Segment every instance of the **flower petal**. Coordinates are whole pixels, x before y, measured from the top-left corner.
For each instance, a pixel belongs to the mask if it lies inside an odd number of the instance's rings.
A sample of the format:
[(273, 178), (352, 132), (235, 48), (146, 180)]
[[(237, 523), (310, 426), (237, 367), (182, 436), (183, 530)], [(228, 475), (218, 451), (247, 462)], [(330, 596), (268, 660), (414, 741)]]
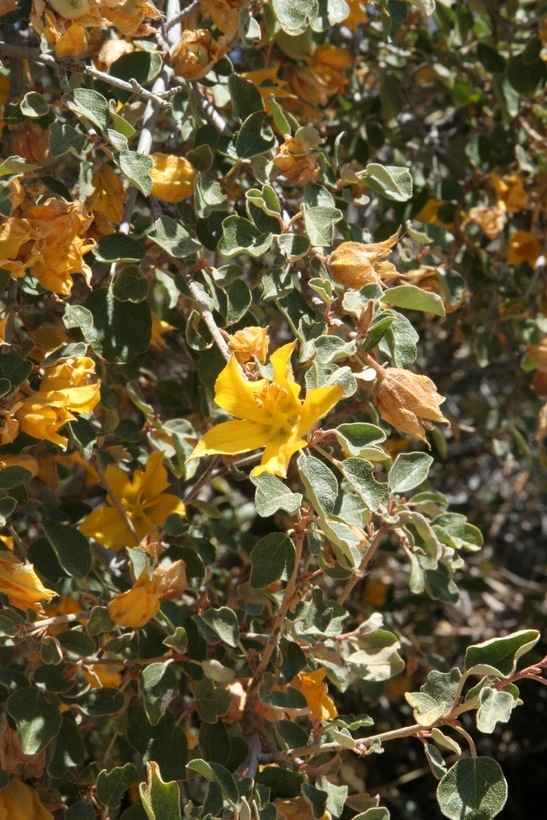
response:
[(90, 513), (84, 520), (80, 526), (80, 531), (85, 535), (93, 538), (101, 544), (106, 547), (117, 551), (126, 546), (136, 546), (136, 542), (132, 534), (127, 528), (123, 519), (115, 508), (108, 506), (104, 506)]
[(153, 508), (149, 510), (149, 515), (151, 520), (155, 525), (160, 527), (164, 524), (166, 519), (171, 513), (176, 513), (184, 517), (186, 512), (184, 503), (175, 495), (166, 493), (161, 495), (154, 503)]
[(271, 442), (267, 445), (261, 460), (260, 465), (253, 469), (252, 475), (255, 476), (265, 472), (285, 478), (292, 455), (300, 449), (307, 446), (307, 442), (294, 434), (288, 439), (277, 439)]
[(245, 379), (235, 357), (233, 355), (229, 362), (219, 375), (215, 383), (215, 402), (226, 411), (236, 418), (259, 422), (263, 420), (264, 414), (255, 399), (255, 394), (269, 383), (265, 378), (252, 382)]
[(209, 430), (200, 441), (189, 458), (218, 454), (225, 454), (229, 455), (247, 452), (264, 447), (268, 444), (270, 437), (268, 430), (261, 425), (248, 421), (229, 421), (218, 425)]
[(152, 499), (161, 494), (169, 485), (167, 477), (167, 472), (163, 464), (163, 454), (159, 452), (153, 452), (149, 457), (147, 461), (141, 484), (141, 493), (143, 498)]
[(309, 390), (303, 404), (298, 429), (299, 435), (302, 435), (309, 430), (336, 405), (341, 398), (344, 392), (344, 388), (338, 385), (329, 385)]
[(294, 398), (298, 398), (301, 391), (301, 386), (295, 382), (291, 364), (290, 358), (296, 346), (296, 341), (283, 346), (277, 350), (271, 355), (270, 360), (274, 369), (274, 376), (273, 381), (290, 392)]

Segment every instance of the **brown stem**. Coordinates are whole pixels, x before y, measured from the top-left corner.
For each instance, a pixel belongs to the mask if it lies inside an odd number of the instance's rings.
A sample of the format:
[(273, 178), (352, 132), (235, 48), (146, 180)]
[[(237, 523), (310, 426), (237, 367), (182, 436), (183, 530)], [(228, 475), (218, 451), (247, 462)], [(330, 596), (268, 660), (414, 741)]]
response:
[(358, 582), (362, 579), (365, 568), (369, 564), (386, 532), (384, 527), (380, 526), (370, 544), (366, 550), (358, 570), (347, 582), (341, 594), (338, 599), (338, 604), (343, 605), (351, 593)]

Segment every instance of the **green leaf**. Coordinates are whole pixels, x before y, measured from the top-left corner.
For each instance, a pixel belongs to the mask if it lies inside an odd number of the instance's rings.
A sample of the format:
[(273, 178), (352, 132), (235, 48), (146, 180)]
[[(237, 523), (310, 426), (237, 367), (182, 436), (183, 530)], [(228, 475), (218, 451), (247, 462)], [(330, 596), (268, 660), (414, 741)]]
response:
[(8, 699), (6, 703), (6, 710), (16, 723), (18, 740), (24, 755), (34, 755), (45, 749), (61, 730), (62, 720), (58, 707), (48, 702), (43, 693), (37, 688), (23, 687), (14, 692)]
[(92, 559), (88, 539), (75, 528), (57, 521), (44, 521), (42, 525), (44, 532), (56, 555), (59, 562), (65, 571), (74, 578), (81, 579), (87, 576), (92, 567)]
[(515, 671), (517, 662), (523, 655), (531, 650), (539, 640), (540, 634), (537, 630), (521, 630), (504, 637), (491, 639), (467, 648), (465, 656), (465, 669), (475, 674), (486, 675), (501, 675), (501, 677), (510, 677)]
[(111, 631), (116, 625), (114, 621), (110, 618), (107, 607), (101, 606), (95, 606), (91, 609), (91, 613), (86, 625), (86, 630), (90, 636), (97, 636)]
[(239, 802), (239, 793), (234, 779), (231, 773), (225, 768), (219, 764), (213, 762), (209, 763), (202, 759), (195, 759), (187, 764), (187, 769), (196, 772), (205, 778), (209, 782), (213, 781), (218, 783), (226, 800), (233, 806), (238, 806)]
[(23, 98), (19, 104), (21, 112), (25, 117), (34, 118), (39, 118), (45, 116), (49, 113), (49, 106), (45, 98), (40, 94), (34, 91), (29, 91)]
[(11, 497), (7, 496), (0, 499), (0, 526), (3, 527), (5, 526), (7, 521), (17, 507), (17, 500)]
[[(201, 218), (208, 218), (212, 212), (226, 210), (228, 206), (228, 200), (221, 187), (220, 183), (216, 180), (208, 179), (204, 174), (198, 174), (195, 181), (194, 192), (194, 198), (197, 216)], [(230, 78), (238, 77), (234, 73)]]
[(271, 533), (260, 540), (254, 547), (250, 555), (251, 566), (250, 585), (256, 589), (263, 589), (278, 580), (289, 580), (294, 570), (296, 551), (293, 541), (283, 533)]
[(139, 777), (135, 766), (131, 763), (127, 763), (122, 767), (116, 767), (108, 771), (105, 769), (99, 772), (96, 786), (98, 799), (103, 805), (113, 809), (118, 809), (123, 795), (128, 788), (139, 781)]
[[(168, 720), (164, 720), (160, 732), (149, 741), (143, 757), (145, 763), (154, 761), (158, 764), (162, 778), (166, 780), (178, 780), (184, 778), (184, 771), (188, 758), (188, 744), (186, 736), (180, 728)], [(215, 725), (215, 731), (224, 724)]]
[(322, 791), (327, 793), (327, 798), (326, 809), (330, 812), (333, 817), (341, 817), (343, 812), (348, 792), (348, 785), (338, 786), (330, 782), (325, 776), (321, 776), (316, 782), (316, 786)]
[(483, 545), (483, 538), (479, 529), (473, 525), (469, 524), (463, 514), (453, 513), (444, 513), (435, 517), (432, 522), (433, 530), (441, 542), (455, 549), (464, 549), (474, 552), (478, 551)]
[(153, 726), (157, 725), (165, 713), (169, 704), (178, 693), (179, 689), (176, 672), (170, 663), (153, 663), (145, 667), (139, 680), (139, 694), (142, 700), (149, 721)]
[(145, 254), (145, 249), (142, 243), (123, 233), (114, 233), (101, 236), (93, 253), (98, 261), (107, 263), (120, 262), (139, 262)]
[(348, 656), (346, 661), (350, 668), (351, 672), (367, 682), (376, 682), (385, 681), (404, 671), (405, 663), (398, 653), (400, 643), (395, 635), (385, 630), (381, 629), (372, 634), (358, 640), (359, 649)]
[(451, 820), (490, 820), (499, 814), (505, 804), (507, 797), (507, 785), (501, 768), (497, 762), (487, 757), (461, 758), (441, 780), (437, 789), (437, 798), (442, 814)]
[(228, 607), (224, 606), (217, 609), (209, 608), (201, 616), (206, 623), (216, 634), (222, 642), (233, 648), (237, 647), (239, 642), (239, 623), (236, 613)]
[(547, 76), (547, 69), (543, 60), (539, 59), (528, 63), (522, 54), (511, 59), (508, 64), (507, 69), (507, 78), (512, 87), (521, 95), (531, 99), (537, 96), (544, 89)]
[[(252, 303), (252, 295), (250, 290), (246, 283), (241, 279), (237, 279), (228, 286), (225, 292), (226, 302), (221, 308), (221, 311), (225, 317), (227, 326), (230, 326), (240, 321), (248, 311)], [(220, 297), (222, 301), (222, 293)]]
[(123, 693), (113, 688), (103, 687), (87, 692), (78, 702), (79, 706), (85, 714), (93, 717), (98, 716), (102, 716), (113, 715), (121, 712), (125, 704), (125, 699)]
[(319, 12), (319, 3), (315, 0), (272, 0), (273, 11), (282, 29), (288, 34), (293, 37), (305, 32), (314, 18), (316, 18)]
[(339, 209), (329, 206), (318, 205), (314, 207), (306, 207), (303, 214), (305, 229), (312, 246), (324, 247), (333, 245), (335, 225), (342, 219), (343, 215)]
[(354, 816), (353, 820), (390, 820), (390, 813), (386, 808), (382, 807), (372, 807), (363, 812), (358, 814)]
[(83, 740), (79, 730), (74, 721), (66, 717), (63, 717), (60, 731), (56, 738), (53, 756), (48, 766), (48, 774), (54, 778), (62, 778), (68, 770), (77, 766), (83, 762), (85, 755), (85, 748)]
[(150, 172), (153, 167), (153, 162), (151, 158), (132, 150), (121, 150), (117, 157), (117, 161), (121, 170), (134, 186), (145, 196), (151, 195), (152, 183)]
[(498, 722), (505, 723), (509, 720), (512, 710), (516, 706), (516, 702), (511, 693), (486, 686), (479, 693), (480, 705), (476, 717), (477, 728), (480, 732), (491, 734), (494, 730)]
[(223, 257), (231, 258), (239, 254), (244, 254), (256, 258), (260, 257), (269, 250), (272, 242), (272, 233), (261, 233), (251, 221), (243, 217), (233, 215), (226, 218), (222, 224), (222, 235), (218, 245), (218, 251)]
[(343, 474), (358, 495), (371, 511), (374, 512), (382, 505), (386, 505), (388, 501), (388, 488), (387, 484), (378, 482), (375, 477), (372, 464), (367, 460), (360, 458), (348, 458), (342, 462), (342, 470)]
[(228, 732), (224, 723), (220, 722), (215, 725), (204, 723), (200, 726), (199, 733), (199, 748), (204, 758), (208, 761), (226, 765), (230, 756), (232, 744)]
[(147, 279), (136, 266), (129, 266), (120, 271), (113, 282), (112, 289), (114, 296), (117, 300), (135, 303), (141, 302), (147, 298), (149, 290), (149, 285)]
[(192, 238), (182, 223), (167, 216), (162, 216), (156, 220), (153, 229), (149, 232), (148, 237), (171, 256), (177, 259), (186, 258), (195, 254), (202, 248), (201, 244)]
[(437, 748), (431, 744), (425, 742), (424, 747), (424, 751), (431, 770), (435, 778), (439, 780), (448, 772), (442, 755)]
[(268, 517), (275, 514), (280, 508), (291, 515), (295, 514), (302, 504), (303, 497), (301, 493), (294, 493), (277, 477), (268, 473), (263, 473), (257, 476), (251, 476), (251, 482), (256, 486), (255, 507), (258, 515), (262, 517)]
[(79, 451), (82, 457), (85, 461), (89, 461), (92, 457), (95, 445), (97, 442), (97, 433), (94, 427), (84, 418), (80, 415), (76, 420), (69, 422), (68, 427), (72, 441), (75, 446)]
[(13, 354), (3, 354), (0, 358), (0, 378), (7, 380), (10, 384), (12, 390), (22, 382), (26, 380), (32, 371), (33, 367), (32, 363), (28, 360)]
[(401, 285), (401, 286), (390, 288), (383, 293), (382, 302), (396, 307), (431, 313), (438, 316), (445, 316), (445, 310), (442, 299), (438, 294), (425, 291), (418, 287), (411, 285)]
[(423, 483), (426, 479), (428, 475), (430, 467), (433, 462), (433, 458), (424, 453), (415, 452), (417, 453), (402, 453), (398, 455), (390, 471), (388, 478), (388, 482), (391, 492), (398, 493), (404, 493)]
[(309, 238), (300, 234), (288, 233), (284, 233), (276, 236), (277, 243), (280, 250), (289, 260), (293, 261), (306, 256), (310, 249), (311, 245)]
[(89, 294), (83, 306), (85, 311), (91, 314), (93, 324), (89, 327), (87, 316), (83, 316), (81, 328), (83, 335), (99, 356), (110, 363), (126, 363), (131, 361), (138, 355), (145, 352), (148, 348), (151, 336), (152, 323), (150, 307), (146, 301), (136, 303), (124, 302), (116, 299), (111, 289), (99, 289)]
[(303, 693), (293, 687), (287, 686), (282, 691), (274, 690), (261, 696), (261, 701), (266, 704), (281, 709), (305, 709), (308, 704), (307, 700)]
[(405, 694), (405, 698), (414, 711), (414, 718), (419, 725), (427, 726), (432, 724), (444, 714), (452, 709), (462, 675), (458, 668), (453, 668), (450, 672), (444, 673), (434, 670), (428, 674), (426, 681), (420, 688), (419, 692)]
[(78, 626), (62, 631), (57, 636), (57, 640), (66, 652), (73, 655), (84, 658), (94, 655), (97, 650), (97, 645), (91, 636), (85, 632), (83, 626)]
[(331, 515), (335, 512), (339, 489), (338, 481), (331, 469), (318, 459), (312, 456), (300, 456), (298, 460), (298, 469), (308, 497), (312, 502), (317, 512), (327, 515)]
[(96, 820), (97, 812), (96, 814), (95, 806), (86, 800), (82, 799), (71, 805), (64, 813), (64, 820)]
[(28, 171), (33, 171), (40, 167), (16, 155), (12, 155), (0, 161), (0, 177), (15, 174), (19, 175)]
[(22, 484), (26, 484), (32, 477), (32, 473), (27, 469), (17, 466), (13, 466), (9, 467), (6, 467), (0, 470), (0, 490), (7, 490), (12, 489)]
[(254, 83), (240, 76), (236, 73), (232, 73), (228, 80), (228, 86), (233, 104), (234, 114), (239, 120), (243, 122), (253, 113), (264, 111), (264, 104), (260, 92)]
[(240, 160), (248, 159), (268, 152), (276, 143), (275, 136), (268, 121), (268, 116), (265, 111), (256, 111), (247, 117), (241, 127), (237, 135), (235, 143), (235, 147), (237, 155)]
[(286, 767), (269, 766), (262, 769), (256, 776), (256, 782), (266, 786), (270, 791), (270, 799), (289, 799), (297, 796), (300, 792), (303, 781), (303, 777), (300, 773), (292, 771)]
[[(160, 73), (162, 66), (162, 57), (158, 52), (142, 51), (136, 50), (128, 54), (124, 54), (110, 65), (108, 72), (110, 75), (126, 81), (136, 80), (140, 85), (145, 86), (149, 83)], [(132, 92), (112, 87), (112, 91), (120, 101), (125, 102), (132, 96)]]
[(352, 455), (370, 459), (371, 456), (376, 459), (380, 456), (385, 457), (384, 451), (376, 445), (386, 440), (386, 435), (383, 430), (375, 425), (366, 423), (349, 423), (347, 424), (340, 424), (335, 430), (336, 435), (341, 445), (345, 449)]
[(157, 762), (151, 761), (147, 764), (148, 775), (147, 783), (139, 783), (139, 791), (143, 805), (149, 820), (181, 820), (180, 791), (176, 781), (163, 782)]
[(94, 90), (85, 88), (77, 88), (63, 96), (62, 100), (69, 110), (95, 125), (99, 130), (104, 132), (108, 126), (110, 118), (110, 112), (107, 100), (103, 95)]
[(346, 20), (350, 12), (350, 8), (345, 0), (318, 0), (319, 7), (317, 16), (312, 21), (312, 27), (313, 31), (318, 32), (326, 31), (333, 26)]
[(231, 699), (229, 692), (224, 689), (216, 688), (211, 680), (207, 679), (203, 679), (199, 683), (196, 689), (194, 697), (194, 708), (203, 721), (213, 724), (217, 723), (219, 716), (226, 714), (230, 707)]
[(365, 167), (365, 172), (361, 177), (361, 182), (374, 191), (389, 200), (399, 202), (404, 202), (408, 200), (412, 197), (412, 178), (408, 169), (402, 167), (392, 166), (384, 166), (377, 163), (370, 163)]

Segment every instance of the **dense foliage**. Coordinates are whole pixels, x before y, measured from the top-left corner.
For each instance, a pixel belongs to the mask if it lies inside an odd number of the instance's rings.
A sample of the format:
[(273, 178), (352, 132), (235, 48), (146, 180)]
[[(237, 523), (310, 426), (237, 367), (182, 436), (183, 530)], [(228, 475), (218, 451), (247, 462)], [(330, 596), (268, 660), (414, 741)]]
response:
[(0, 322), (0, 817), (154, 820), (389, 818), (493, 818), (505, 809), (508, 788), (501, 765), (509, 748), (533, 749), (536, 727), (510, 734), (525, 692), (543, 716), (544, 660), (536, 645), (545, 622), (545, 562), (538, 549), (547, 421), (547, 292), (542, 244), (547, 182), (543, 143), (546, 27), (538, 3), (441, 0), (263, 0), (164, 0), (0, 0), (0, 140), (0, 284), (3, 294)]

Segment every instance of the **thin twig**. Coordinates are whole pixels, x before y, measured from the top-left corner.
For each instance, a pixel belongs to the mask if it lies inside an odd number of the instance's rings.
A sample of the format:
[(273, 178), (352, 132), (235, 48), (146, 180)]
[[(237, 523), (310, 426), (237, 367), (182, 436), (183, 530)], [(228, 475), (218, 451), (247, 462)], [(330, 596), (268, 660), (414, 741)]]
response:
[(365, 568), (369, 564), (386, 532), (384, 528), (380, 527), (365, 552), (358, 570), (347, 582), (341, 594), (338, 599), (338, 604), (343, 605), (351, 593), (358, 582), (362, 579)]
[(204, 303), (201, 298), (200, 292), (184, 264), (178, 260), (174, 260), (185, 281), (195, 306), (213, 338), (219, 350), (226, 361), (230, 361), (231, 357), (231, 353), (211, 312)]
[(166, 22), (163, 28), (165, 32), (168, 32), (171, 28), (175, 26), (192, 14), (199, 8), (201, 4), (201, 0), (194, 0), (177, 15), (170, 20)]
[(172, 102), (143, 87), (134, 79), (130, 82), (118, 78), (91, 66), (64, 58), (56, 58), (51, 55), (42, 53), (38, 48), (24, 45), (7, 43), (0, 40), (0, 55), (17, 59), (24, 59), (42, 64), (52, 68), (57, 72), (61, 70), (70, 71), (99, 80), (119, 89), (132, 93), (154, 102), (161, 108), (171, 108)]

